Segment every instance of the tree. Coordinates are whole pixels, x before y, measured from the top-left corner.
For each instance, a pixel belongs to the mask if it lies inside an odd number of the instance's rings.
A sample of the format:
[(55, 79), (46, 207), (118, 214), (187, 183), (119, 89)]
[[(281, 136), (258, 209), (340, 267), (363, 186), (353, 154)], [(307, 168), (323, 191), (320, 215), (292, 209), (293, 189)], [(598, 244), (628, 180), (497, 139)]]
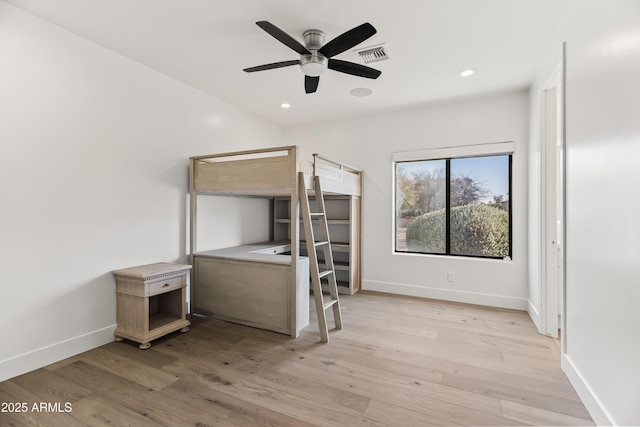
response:
[(493, 197), (493, 201), (488, 203), (487, 204), (487, 205), (498, 209), (505, 210), (505, 205), (504, 196), (502, 195), (494, 195)]
[(444, 207), (445, 199), (444, 195), (445, 191), (445, 183), (444, 170), (428, 171), (424, 171), (409, 173), (399, 164), (396, 173), (396, 180), (399, 190), (404, 193), (404, 199), (401, 205), (399, 215), (401, 217), (415, 217)]
[(483, 198), (488, 195), (488, 191), (481, 182), (475, 180), (468, 175), (464, 176), (459, 176), (451, 179), (451, 205), (452, 207), (465, 205), (478, 202)]
[(434, 172), (424, 171), (413, 175), (414, 186), (417, 197), (416, 210), (417, 215), (444, 208), (445, 200), (444, 194), (445, 192), (445, 182), (444, 171), (438, 170)]

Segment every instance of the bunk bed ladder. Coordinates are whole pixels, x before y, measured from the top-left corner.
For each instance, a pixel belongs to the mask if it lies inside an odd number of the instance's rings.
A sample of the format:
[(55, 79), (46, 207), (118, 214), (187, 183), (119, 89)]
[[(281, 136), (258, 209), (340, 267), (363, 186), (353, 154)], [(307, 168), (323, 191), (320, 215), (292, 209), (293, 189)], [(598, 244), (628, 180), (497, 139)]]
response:
[[(318, 322), (322, 342), (329, 342), (326, 314), (327, 308), (332, 307), (336, 329), (341, 330), (343, 327), (338, 295), (337, 283), (328, 229), (324, 199), (321, 189), (319, 176), (313, 176), (317, 212), (312, 213), (310, 209), (309, 198), (304, 179), (304, 173), (299, 172), (299, 188), (301, 207), (309, 264), (313, 292), (315, 300)], [(329, 300), (325, 302), (323, 294), (321, 281), (324, 277), (328, 280)], [(322, 249), (324, 258), (324, 269), (320, 270), (318, 259), (318, 253)], [(315, 235), (313, 225), (315, 221), (318, 225), (317, 229), (318, 235)]]

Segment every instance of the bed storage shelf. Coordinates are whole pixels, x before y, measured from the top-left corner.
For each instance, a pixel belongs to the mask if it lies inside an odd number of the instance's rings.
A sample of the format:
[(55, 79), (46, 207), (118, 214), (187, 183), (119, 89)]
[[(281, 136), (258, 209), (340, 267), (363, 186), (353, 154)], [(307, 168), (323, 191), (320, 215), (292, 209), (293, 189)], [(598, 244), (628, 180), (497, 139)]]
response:
[[(362, 187), (362, 174), (359, 170), (315, 154), (312, 162), (299, 162), (297, 146), (270, 148), (190, 157), (190, 256), (194, 271), (190, 291), (190, 310), (192, 314), (203, 315), (283, 333), (296, 338), (309, 321), (309, 261), (300, 250), (304, 245), (299, 215), (298, 184), (298, 172), (305, 172), (304, 185), (312, 191), (313, 174), (320, 176), (325, 197), (331, 206), (330, 226), (333, 230), (330, 237), (341, 244), (332, 243), (341, 287), (340, 292), (352, 294), (360, 288), (360, 202)], [(263, 225), (271, 230), (271, 241), (228, 248), (198, 248), (198, 197), (218, 195), (268, 198), (271, 202), (273, 223)]]
[[(357, 292), (360, 288), (360, 196), (331, 194), (333, 195), (325, 195), (325, 205), (327, 212), (327, 220), (337, 279), (339, 293), (351, 295)], [(288, 224), (292, 221), (289, 215), (290, 209), (290, 198), (279, 197), (274, 199), (274, 235), (276, 239), (290, 239)], [(301, 253), (306, 256), (304, 230), (300, 228)], [(314, 201), (311, 197), (310, 202), (313, 207)]]

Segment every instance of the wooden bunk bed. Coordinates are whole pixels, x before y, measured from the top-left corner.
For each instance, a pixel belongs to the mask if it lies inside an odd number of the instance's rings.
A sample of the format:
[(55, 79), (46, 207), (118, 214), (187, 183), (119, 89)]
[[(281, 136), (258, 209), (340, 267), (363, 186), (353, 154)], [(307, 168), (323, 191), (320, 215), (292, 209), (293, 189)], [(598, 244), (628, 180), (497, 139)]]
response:
[[(342, 267), (343, 277), (340, 293), (354, 294), (360, 287), (360, 238), (362, 182), (362, 171), (314, 153), (312, 162), (300, 162), (297, 145), (190, 157), (190, 260), (193, 267), (190, 290), (190, 310), (192, 314), (212, 317), (269, 330), (297, 337), (299, 333), (309, 322), (309, 262), (300, 246), (301, 236), (298, 174), (303, 173), (305, 187), (312, 191), (313, 175), (320, 176), (325, 199), (334, 200), (337, 218), (329, 220), (337, 229), (342, 228), (341, 237), (335, 245), (338, 253), (343, 257), (338, 263)], [(269, 198), (273, 214), (271, 241), (213, 250), (198, 251), (198, 212), (197, 203), (198, 197), (207, 195), (243, 196)]]

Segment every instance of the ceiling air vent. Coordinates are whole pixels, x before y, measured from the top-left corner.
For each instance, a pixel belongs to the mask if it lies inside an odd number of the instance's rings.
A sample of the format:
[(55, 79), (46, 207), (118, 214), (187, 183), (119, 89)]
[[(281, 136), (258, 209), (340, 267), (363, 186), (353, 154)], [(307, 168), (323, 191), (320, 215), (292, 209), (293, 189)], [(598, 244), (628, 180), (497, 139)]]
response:
[(361, 57), (365, 64), (377, 62), (390, 59), (388, 55), (383, 44), (379, 45), (357, 50), (356, 51)]

